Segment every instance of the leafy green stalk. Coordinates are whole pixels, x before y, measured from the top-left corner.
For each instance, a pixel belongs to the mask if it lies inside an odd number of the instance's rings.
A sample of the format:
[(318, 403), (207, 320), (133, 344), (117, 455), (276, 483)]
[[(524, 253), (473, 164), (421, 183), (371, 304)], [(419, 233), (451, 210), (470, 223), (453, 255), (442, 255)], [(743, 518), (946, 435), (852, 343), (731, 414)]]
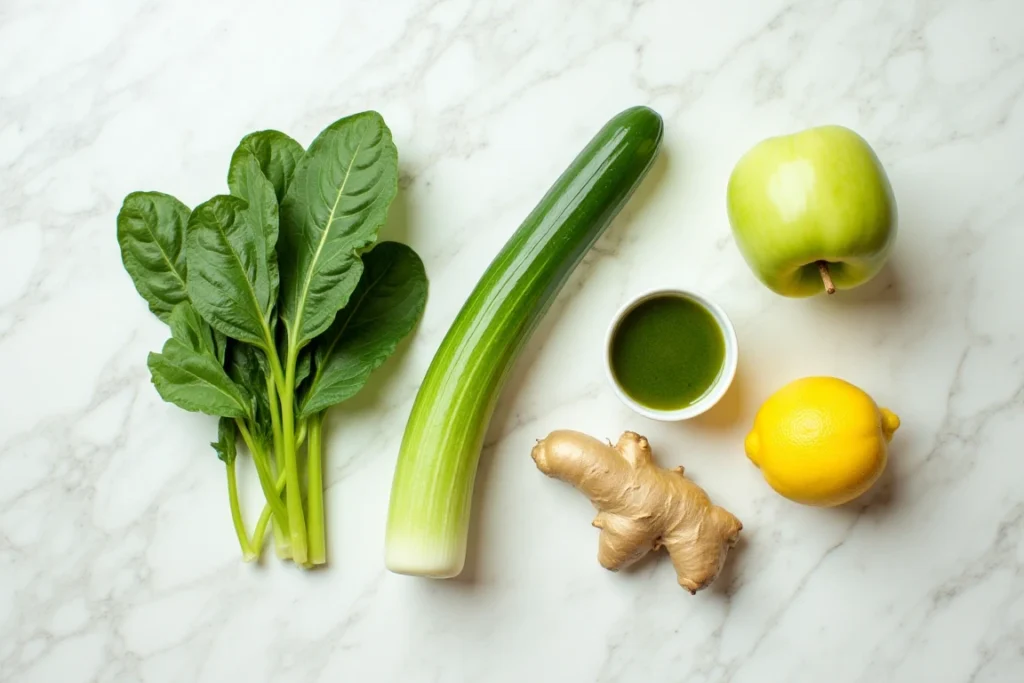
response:
[[(259, 554), (264, 541), (267, 526), (271, 519), (272, 511), (269, 503), (265, 503), (254, 530), (253, 539), (251, 545), (257, 554)], [(282, 470), (278, 475), (275, 485), (275, 489), (279, 496), (283, 492), (285, 484), (285, 474)]]
[(275, 523), (285, 529), (289, 529), (289, 515), (274, 488), (274, 479), (270, 472), (265, 452), (256, 440), (254, 440), (250, 432), (242, 420), (235, 420), (236, 426), (251, 454), (264, 495), (272, 510)]
[(296, 563), (303, 564), (307, 562), (307, 542), (305, 521), (303, 512), (296, 450), (294, 404), (295, 368), (297, 352), (291, 347), (286, 363), (285, 388), (281, 397), (281, 409), (283, 426), (284, 468), (286, 479), (285, 496), (292, 557)]
[[(284, 481), (285, 475), (284, 450), (284, 440), (277, 391), (277, 385), (272, 375), (267, 375), (266, 380), (266, 389), (271, 416), (273, 445), (275, 458), (275, 467), (279, 480)], [(272, 527), (275, 545), (275, 552), (280, 559), (287, 559), (291, 557), (291, 549), (289, 536), (286, 527), (276, 524)]]
[[(415, 324), (423, 309), (427, 282), (418, 256), (405, 246), (385, 243), (369, 253), (397, 190), (397, 153), (390, 132), (377, 112), (366, 112), (335, 121), (320, 134), (306, 153), (296, 141), (277, 131), (259, 131), (243, 138), (232, 157), (227, 179), (230, 195), (217, 195), (192, 211), (171, 196), (155, 192), (131, 193), (118, 214), (118, 239), (125, 268), (152, 311), (171, 326), (172, 338), (148, 360), (154, 384), (164, 399), (183, 408), (221, 417), (217, 453), (226, 464), (232, 521), (246, 560), (260, 554), (268, 523), (273, 525), (277, 553), (307, 567), (326, 561), (323, 491), (322, 423), (325, 409), (355, 394)], [(237, 488), (234, 445), (239, 434), (249, 448), (266, 502), (251, 540), (246, 534)], [(300, 448), (309, 441), (308, 496), (305, 500), (299, 477)]]
[(307, 437), (308, 427), (308, 420), (304, 418), (299, 420), (297, 428), (296, 443), (296, 448), (301, 449)]
[[(260, 552), (265, 538), (266, 529), (271, 518), (271, 509), (269, 504), (265, 504), (258, 519), (254, 532), (251, 544), (257, 554), (257, 556)], [(283, 483), (283, 476), (281, 479)]]
[(242, 515), (238, 496), (235, 465), (235, 459), (225, 463), (230, 506), (233, 524), (242, 551), (243, 559), (247, 562), (254, 560), (257, 556), (250, 544)]
[(278, 248), (280, 271), (279, 310), (288, 335), (284, 386), (280, 394), (284, 442), (287, 502), (293, 557), (298, 562), (305, 563), (307, 541), (297, 466), (295, 420), (296, 367), (301, 350), (332, 323), (338, 311), (345, 306), (363, 271), (359, 252), (372, 244), (385, 220), (389, 204), (397, 192), (397, 153), (389, 130), (377, 112), (366, 112), (339, 120), (320, 133), (295, 167), (293, 179), (281, 202)]
[[(188, 292), (195, 306), (211, 326), (230, 336), (263, 350), (266, 355), (266, 384), (273, 383), (282, 391), (280, 411), (273, 404), (278, 392), (267, 391), (267, 398), (276, 457), (283, 449), (288, 482), (298, 477), (294, 454), (292, 412), (292, 389), (287, 388), (288, 376), (294, 374), (294, 359), (289, 358), (287, 371), (283, 372), (277, 350), (274, 329), (279, 276), (275, 249), (278, 238), (278, 213), (274, 187), (262, 174), (252, 154), (241, 149), (232, 160), (232, 189), (246, 197), (219, 195), (196, 208), (189, 220), (186, 255), (189, 266)], [(290, 485), (286, 491), (287, 508), (282, 506), (273, 491), (270, 466), (259, 443), (249, 437), (248, 441), (264, 492), (274, 511), (278, 555), (285, 555), (284, 532), (292, 534), (291, 555), (299, 562), (304, 561), (305, 527), (302, 518), (295, 515), (295, 499), (301, 493)], [(283, 424), (276, 424), (279, 413)]]
[(242, 552), (245, 561), (252, 561), (256, 556), (250, 543), (243, 520), (238, 497), (235, 464), (237, 453), (237, 434), (234, 422), (228, 418), (220, 418), (218, 426), (218, 440), (212, 444), (220, 460), (224, 462), (226, 468), (229, 502), (233, 524)]
[(307, 477), (308, 542), (308, 559), (311, 565), (320, 565), (326, 563), (326, 544), (324, 514), (324, 500), (322, 454), (322, 426), (324, 414), (320, 413), (309, 417), (308, 422)]
[[(255, 335), (248, 340), (264, 348), (266, 362), (262, 364), (262, 381), (266, 392), (257, 408), (263, 443), (271, 438), (277, 474), (274, 496), (268, 497), (257, 527), (258, 549), (273, 511), (277, 511), (278, 521), (273, 525), (277, 557), (285, 559), (291, 556), (287, 525), (280, 522), (280, 517), (288, 513), (279, 501), (284, 485), (284, 465), (283, 432), (277, 391), (283, 389), (284, 377), (273, 339), (276, 320), (274, 314), (279, 284), (279, 277), (276, 253), (279, 225), (279, 203), (291, 181), (297, 163), (304, 151), (300, 145), (285, 134), (270, 129), (253, 133), (243, 138), (232, 156), (228, 174), (228, 184), (231, 194), (243, 200), (241, 228), (234, 239), (211, 240), (209, 227), (217, 227), (224, 234), (222, 226), (207, 226), (207, 242), (221, 247), (222, 256), (231, 251), (234, 255), (227, 265), (236, 267), (232, 291), (246, 294), (255, 307), (227, 310), (229, 324), (242, 324), (245, 331)], [(253, 458), (263, 485), (269, 477), (269, 458), (260, 453)], [(254, 393), (259, 392), (256, 369), (249, 360), (246, 376)], [(201, 280), (212, 281), (210, 275), (200, 269)], [(207, 256), (199, 260), (207, 264), (212, 259)], [(265, 433), (268, 421), (270, 434)]]

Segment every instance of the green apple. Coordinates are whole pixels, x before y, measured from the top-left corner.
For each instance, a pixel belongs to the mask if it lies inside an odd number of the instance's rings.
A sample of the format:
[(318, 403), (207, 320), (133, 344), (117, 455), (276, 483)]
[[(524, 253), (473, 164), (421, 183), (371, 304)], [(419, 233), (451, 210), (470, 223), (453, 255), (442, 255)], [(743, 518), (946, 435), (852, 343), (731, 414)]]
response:
[(727, 194), (728, 214), (736, 242), (748, 265), (765, 285), (783, 296), (802, 297), (856, 287), (878, 274), (893, 247), (897, 230), (897, 211), (892, 189), (880, 161), (866, 141), (856, 133), (841, 126), (822, 126), (785, 136), (766, 139), (752, 148), (739, 160), (730, 177)]

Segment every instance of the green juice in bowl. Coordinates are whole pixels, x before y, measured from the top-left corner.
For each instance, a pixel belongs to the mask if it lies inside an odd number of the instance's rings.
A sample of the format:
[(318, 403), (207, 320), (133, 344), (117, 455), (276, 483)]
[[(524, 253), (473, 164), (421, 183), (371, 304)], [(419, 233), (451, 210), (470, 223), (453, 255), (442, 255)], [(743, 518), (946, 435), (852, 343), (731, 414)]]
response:
[(609, 377), (616, 392), (634, 410), (654, 419), (669, 420), (687, 419), (705, 411), (722, 397), (733, 379), (737, 362), (737, 345), (734, 331), (724, 311), (704, 297), (680, 290), (658, 290), (639, 296), (620, 310), (608, 332), (607, 359)]

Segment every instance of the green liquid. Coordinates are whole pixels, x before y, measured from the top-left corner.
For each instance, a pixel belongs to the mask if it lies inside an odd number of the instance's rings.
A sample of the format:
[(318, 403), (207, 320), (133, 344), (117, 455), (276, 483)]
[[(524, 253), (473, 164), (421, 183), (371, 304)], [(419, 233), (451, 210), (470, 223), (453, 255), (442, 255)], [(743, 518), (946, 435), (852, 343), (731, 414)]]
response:
[(611, 366), (615, 379), (628, 396), (641, 405), (656, 410), (678, 410), (692, 405), (705, 396), (718, 378), (724, 366), (725, 342), (721, 328), (711, 313), (697, 302), (678, 296), (664, 295), (642, 302), (625, 315), (614, 331), (611, 348)]

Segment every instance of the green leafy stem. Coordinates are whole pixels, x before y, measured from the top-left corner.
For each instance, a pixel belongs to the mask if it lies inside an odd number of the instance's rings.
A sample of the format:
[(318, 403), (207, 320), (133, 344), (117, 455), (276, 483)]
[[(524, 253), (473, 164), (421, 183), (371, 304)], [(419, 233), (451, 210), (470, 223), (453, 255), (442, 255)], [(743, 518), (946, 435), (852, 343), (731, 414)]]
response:
[[(386, 124), (377, 112), (365, 112), (336, 121), (319, 134), (307, 150), (282, 132), (267, 130), (245, 136), (231, 157), (228, 175), (229, 194), (217, 195), (191, 210), (172, 196), (155, 191), (128, 194), (117, 217), (117, 234), (124, 267), (151, 310), (170, 327), (171, 336), (159, 353), (151, 353), (148, 362), (154, 386), (163, 399), (183, 409), (219, 417), (216, 454), (225, 463), (231, 521), (245, 561), (259, 557), (270, 526), (277, 555), (309, 568), (326, 562), (324, 427), (326, 410), (354, 396), (415, 326), (425, 307), (428, 281), (421, 260), (411, 248), (395, 242), (375, 243), (397, 191), (397, 152)], [(247, 533), (236, 469), (238, 439), (245, 444), (265, 501), (252, 534)]]

